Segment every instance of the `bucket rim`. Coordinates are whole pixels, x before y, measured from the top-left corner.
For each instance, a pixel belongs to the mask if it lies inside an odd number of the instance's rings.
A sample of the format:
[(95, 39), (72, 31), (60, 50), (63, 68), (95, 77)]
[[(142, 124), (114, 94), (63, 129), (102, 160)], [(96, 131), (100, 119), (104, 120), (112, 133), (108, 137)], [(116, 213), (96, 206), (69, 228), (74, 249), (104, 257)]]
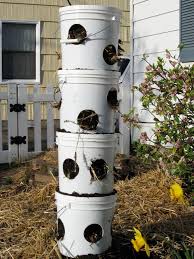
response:
[(56, 190), (55, 195), (55, 200), (56, 204), (58, 199), (58, 201), (60, 200), (62, 204), (71, 203), (80, 205), (97, 204), (101, 205), (106, 204), (115, 203), (117, 198), (117, 193), (118, 192), (114, 191), (108, 195), (104, 194), (103, 196), (89, 196), (89, 197), (70, 195), (72, 194), (67, 194), (63, 193), (58, 190)]
[(108, 76), (112, 78), (114, 75), (114, 78), (118, 78), (120, 77), (120, 73), (119, 71), (103, 70), (98, 70), (80, 69), (70, 69), (66, 70), (58, 70), (58, 72), (57, 72), (59, 76), (68, 76), (68, 77), (72, 76), (76, 77), (80, 77), (80, 75), (84, 77), (95, 76), (99, 76), (103, 78)]
[(114, 14), (117, 13), (119, 15), (121, 15), (121, 10), (117, 8), (112, 6), (98, 5), (74, 5), (70, 6), (66, 6), (62, 7), (59, 9), (60, 13), (64, 12), (73, 11), (78, 12), (79, 10), (90, 11), (105, 11), (105, 12)]
[(116, 138), (116, 137), (115, 133), (87, 133), (89, 134), (83, 133), (75, 133), (63, 132), (57, 131), (56, 134), (57, 137), (68, 138), (66, 139), (71, 139), (72, 142), (72, 139), (76, 139), (77, 141), (77, 138), (83, 139), (87, 139), (91, 140), (96, 139), (102, 140), (100, 139), (104, 140), (102, 141), (107, 140), (108, 142), (109, 138), (111, 140), (115, 140)]

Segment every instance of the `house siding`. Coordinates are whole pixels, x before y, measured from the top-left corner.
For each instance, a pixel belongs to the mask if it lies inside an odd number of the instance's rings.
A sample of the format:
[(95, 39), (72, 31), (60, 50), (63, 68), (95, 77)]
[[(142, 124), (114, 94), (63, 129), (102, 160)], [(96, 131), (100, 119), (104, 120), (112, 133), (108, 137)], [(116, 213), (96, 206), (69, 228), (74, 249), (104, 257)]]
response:
[[(132, 62), (131, 79), (132, 85), (138, 85), (142, 82), (144, 78), (144, 74), (146, 67), (146, 62), (142, 61), (143, 54), (149, 55), (148, 60), (149, 62), (153, 63), (158, 56), (165, 57), (165, 49), (169, 50), (174, 54), (178, 54), (177, 48), (179, 44), (180, 40), (180, 31), (179, 27), (180, 21), (180, 5), (179, 0), (170, 0), (172, 1), (163, 0), (161, 4), (161, 0), (133, 0), (132, 6), (133, 10), (132, 25), (133, 30), (132, 47), (131, 58)], [(144, 111), (142, 106), (140, 100), (141, 95), (136, 92), (133, 95), (133, 100), (132, 104), (136, 111), (139, 115), (140, 121), (143, 121), (141, 130), (133, 129), (132, 132), (132, 139), (135, 140), (138, 138), (140, 131), (145, 131), (151, 134), (151, 130), (153, 127), (153, 119), (151, 115)]]
[[(58, 21), (59, 15), (59, 7), (64, 6), (65, 0), (4, 0), (0, 0), (0, 20), (21, 20), (40, 21), (41, 23), (41, 78), (41, 83), (44, 87), (49, 84), (57, 85), (57, 80), (56, 71), (59, 66), (59, 61), (57, 58), (56, 51), (60, 53), (60, 30)], [(123, 13), (121, 24), (121, 40), (123, 40), (123, 47), (128, 54), (129, 52), (130, 26), (129, 13), (129, 0), (90, 0), (86, 1), (82, 0), (70, 0), (72, 4), (96, 4), (113, 6), (121, 9)]]
[(59, 39), (60, 35), (59, 33), (58, 14), (59, 7), (62, 6), (62, 1), (42, 1), (12, 0), (8, 0), (4, 1), (0, 0), (0, 20), (12, 20), (41, 21), (41, 47), (40, 51), (41, 55), (40, 59), (41, 79), (41, 83), (44, 87), (49, 84), (56, 84), (56, 76), (55, 76), (58, 65), (56, 51), (60, 51)]

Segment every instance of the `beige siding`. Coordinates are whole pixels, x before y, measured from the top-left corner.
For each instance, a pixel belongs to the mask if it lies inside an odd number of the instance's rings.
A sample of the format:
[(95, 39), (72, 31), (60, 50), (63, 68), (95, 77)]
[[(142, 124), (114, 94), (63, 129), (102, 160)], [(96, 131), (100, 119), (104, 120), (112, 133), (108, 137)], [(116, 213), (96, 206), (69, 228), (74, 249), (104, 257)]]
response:
[(73, 4), (86, 4), (103, 5), (116, 7), (122, 10), (128, 10), (129, 8), (129, 0), (71, 0), (69, 1)]
[(41, 31), (42, 29), (41, 33), (41, 37), (43, 38), (52, 39), (56, 39), (56, 38), (60, 39), (60, 26), (58, 22), (49, 22), (45, 21), (47, 22), (43, 22), (41, 28), (42, 26)]
[(14, 3), (19, 4), (34, 5), (44, 5), (59, 6), (63, 6), (64, 4), (64, 0), (0, 0), (0, 3)]
[[(41, 84), (44, 86), (48, 84), (57, 84), (56, 70), (57, 70), (59, 66), (59, 62), (57, 58), (56, 51), (60, 53), (60, 30), (58, 21), (58, 17), (59, 7), (64, 5), (67, 1), (63, 0), (0, 0), (0, 20), (20, 20), (41, 21)], [(121, 22), (121, 40), (123, 40), (123, 47), (127, 53), (129, 50), (129, 41), (130, 35), (129, 28), (130, 23), (129, 16), (129, 0), (70, 0), (72, 4), (98, 4), (102, 5), (113, 6), (119, 8), (123, 11), (123, 14)]]

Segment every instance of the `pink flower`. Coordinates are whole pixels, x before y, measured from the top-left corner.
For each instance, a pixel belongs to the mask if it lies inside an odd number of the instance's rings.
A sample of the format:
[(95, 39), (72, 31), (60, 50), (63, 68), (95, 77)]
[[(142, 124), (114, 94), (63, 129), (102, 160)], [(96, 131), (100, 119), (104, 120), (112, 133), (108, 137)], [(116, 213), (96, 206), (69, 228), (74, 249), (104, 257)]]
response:
[(184, 83), (183, 86), (183, 87), (185, 90), (186, 91), (190, 90), (189, 89), (189, 85), (188, 85)]
[(175, 96), (176, 96), (177, 92), (177, 88), (175, 87), (173, 87), (171, 91), (172, 91), (172, 95)]
[(166, 58), (169, 59), (171, 58), (170, 52), (169, 54), (167, 51), (166, 56)]
[(140, 136), (140, 142), (143, 144), (147, 143), (145, 142), (149, 140), (149, 139), (146, 132), (142, 132)]
[(147, 71), (151, 71), (152, 70), (152, 66), (150, 65), (149, 64), (146, 68)]
[(147, 92), (148, 94), (151, 89), (151, 86), (145, 82), (141, 84), (141, 86), (140, 90), (143, 95), (147, 94)]
[(189, 144), (192, 144), (193, 142), (192, 136), (191, 138), (190, 136), (187, 140), (188, 145)]
[(161, 74), (163, 73), (162, 69), (161, 68), (157, 68), (157, 72)]
[(171, 79), (176, 80), (177, 78), (177, 76), (175, 74), (171, 76)]
[(175, 144), (175, 146), (178, 150), (180, 148), (182, 143), (181, 142), (179, 139)]
[(136, 121), (138, 123), (139, 122), (139, 118), (138, 114), (135, 114), (133, 118), (135, 123)]
[(188, 122), (188, 118), (187, 117), (183, 117), (182, 120), (183, 123), (187, 123)]
[(187, 78), (187, 76), (183, 73), (181, 74), (180, 74), (179, 78), (183, 80), (186, 80)]
[(165, 50), (166, 54), (166, 58), (169, 59), (171, 58), (171, 54), (169, 50), (167, 49)]
[(174, 67), (176, 66), (178, 62), (176, 61), (169, 60), (170, 64)]

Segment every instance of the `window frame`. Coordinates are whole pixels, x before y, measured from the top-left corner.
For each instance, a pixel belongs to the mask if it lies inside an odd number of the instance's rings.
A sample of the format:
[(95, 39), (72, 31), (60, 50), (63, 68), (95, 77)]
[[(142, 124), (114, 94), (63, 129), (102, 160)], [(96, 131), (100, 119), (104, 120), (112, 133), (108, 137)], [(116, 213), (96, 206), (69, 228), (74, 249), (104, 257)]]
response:
[[(35, 21), (17, 20), (0, 20), (0, 84), (15, 83), (20, 83), (29, 84), (40, 83), (40, 21)], [(36, 25), (36, 78), (34, 79), (3, 79), (2, 76), (2, 36), (2, 24), (5, 23), (9, 23), (28, 24), (32, 24)]]

